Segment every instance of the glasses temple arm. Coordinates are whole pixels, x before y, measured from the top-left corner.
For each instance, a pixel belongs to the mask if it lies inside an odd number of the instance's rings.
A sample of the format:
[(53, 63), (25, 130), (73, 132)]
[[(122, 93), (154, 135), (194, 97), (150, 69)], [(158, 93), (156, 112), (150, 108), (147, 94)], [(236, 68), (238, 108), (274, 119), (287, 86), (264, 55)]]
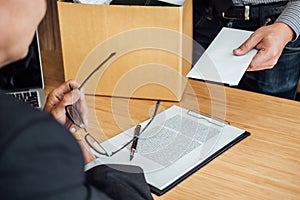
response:
[(80, 90), (84, 85), (92, 76), (92, 75), (100, 69), (102, 65), (104, 65), (110, 58), (117, 54), (115, 53), (117, 52), (114, 52), (110, 54), (103, 62), (88, 75), (79, 87), (78, 89)]
[(150, 120), (147, 124), (142, 130), (140, 133), (140, 134), (144, 132), (146, 129), (151, 123), (155, 117), (157, 113), (159, 105), (160, 105), (160, 100), (158, 100), (155, 107), (155, 110)]

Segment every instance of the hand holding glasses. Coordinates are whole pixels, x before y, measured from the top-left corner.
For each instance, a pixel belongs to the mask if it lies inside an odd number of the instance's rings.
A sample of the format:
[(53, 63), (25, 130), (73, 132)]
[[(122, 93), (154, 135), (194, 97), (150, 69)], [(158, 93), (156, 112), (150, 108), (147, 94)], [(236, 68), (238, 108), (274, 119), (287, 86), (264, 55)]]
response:
[[(84, 138), (87, 144), (96, 152), (101, 155), (104, 155), (110, 157), (117, 153), (123, 149), (132, 142), (135, 144), (133, 147), (136, 148), (137, 142), (138, 137), (134, 136), (133, 138), (118, 149), (110, 153), (108, 153), (96, 139), (88, 132), (85, 124), (84, 123), (79, 111), (77, 109), (75, 104), (70, 104), (72, 105), (67, 105), (65, 108), (68, 119), (75, 125), (79, 128), (85, 131), (85, 135)], [(110, 59), (117, 53), (113, 52), (95, 69), (88, 75), (79, 87), (79, 91), (83, 86), (93, 75), (96, 72)], [(156, 104), (155, 110), (150, 120), (142, 130), (139, 134), (142, 134), (145, 130), (148, 127), (155, 117), (160, 103), (159, 99)], [(130, 153), (130, 161), (133, 157), (133, 154), (131, 155)]]

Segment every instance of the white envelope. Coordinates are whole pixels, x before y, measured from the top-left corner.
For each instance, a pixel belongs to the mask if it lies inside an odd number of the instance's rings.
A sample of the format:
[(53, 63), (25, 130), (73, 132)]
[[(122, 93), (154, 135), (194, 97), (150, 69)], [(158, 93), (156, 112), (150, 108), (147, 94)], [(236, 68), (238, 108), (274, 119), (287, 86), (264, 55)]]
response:
[(242, 30), (229, 28), (223, 28), (216, 37), (200, 58), (192, 69), (187, 75), (187, 77), (197, 79), (232, 85), (238, 85), (238, 84), (249, 65), (254, 55), (256, 54), (257, 50), (253, 49), (245, 55), (241, 56), (236, 56), (233, 54), (233, 50), (240, 46), (244, 41), (246, 41), (253, 32), (249, 31)]

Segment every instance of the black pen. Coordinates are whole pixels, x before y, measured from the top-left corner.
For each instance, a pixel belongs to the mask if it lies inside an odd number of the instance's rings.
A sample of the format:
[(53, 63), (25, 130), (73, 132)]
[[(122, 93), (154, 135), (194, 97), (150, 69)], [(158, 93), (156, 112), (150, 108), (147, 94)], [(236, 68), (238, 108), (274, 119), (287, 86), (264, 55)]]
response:
[(138, 140), (140, 132), (141, 126), (142, 125), (137, 125), (134, 132), (134, 136), (132, 144), (130, 150), (130, 162), (133, 158), (134, 154), (136, 150)]

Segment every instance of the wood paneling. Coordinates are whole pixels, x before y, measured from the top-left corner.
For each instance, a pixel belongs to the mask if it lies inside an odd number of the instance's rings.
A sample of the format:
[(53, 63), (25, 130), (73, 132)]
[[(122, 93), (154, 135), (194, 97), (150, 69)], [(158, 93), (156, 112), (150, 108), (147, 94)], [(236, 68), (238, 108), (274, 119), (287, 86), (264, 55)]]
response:
[(61, 51), (60, 35), (59, 28), (58, 15), (56, 2), (58, 1), (56, 0), (47, 0), (47, 12), (45, 17), (41, 23), (39, 27), (39, 33), (41, 50), (60, 51)]

